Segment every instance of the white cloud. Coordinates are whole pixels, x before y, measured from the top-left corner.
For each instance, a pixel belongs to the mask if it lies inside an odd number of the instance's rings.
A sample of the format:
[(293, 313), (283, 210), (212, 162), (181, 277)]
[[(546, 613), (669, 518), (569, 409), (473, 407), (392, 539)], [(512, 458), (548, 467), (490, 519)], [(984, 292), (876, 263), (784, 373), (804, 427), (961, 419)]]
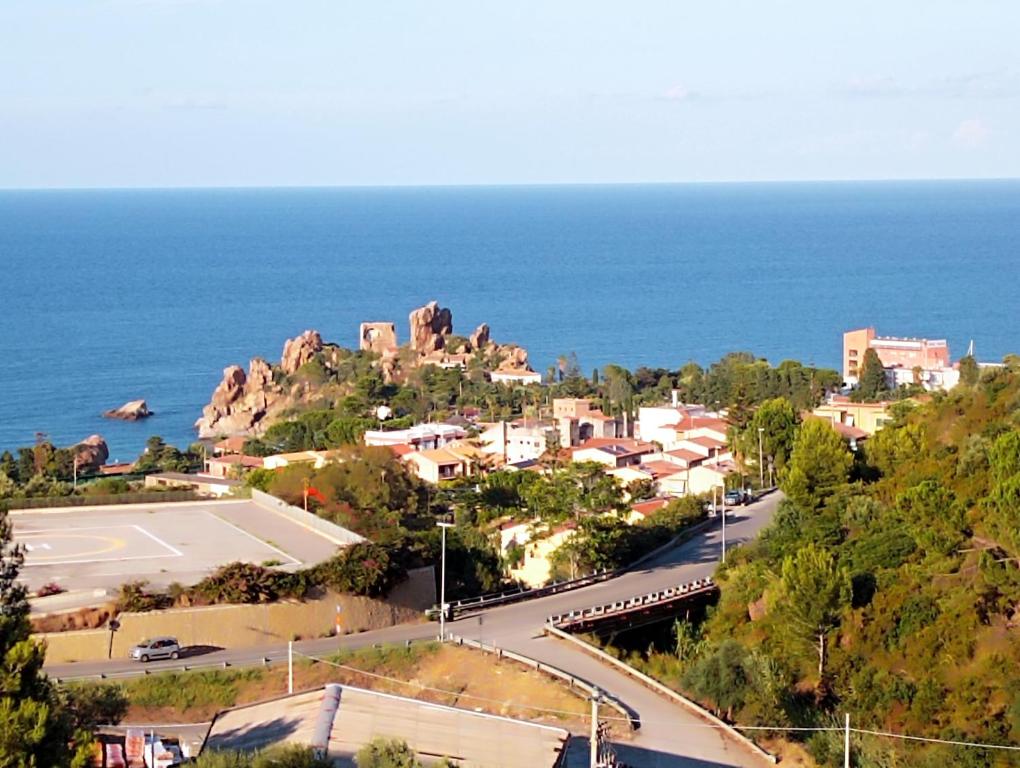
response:
[(971, 148), (975, 148), (983, 144), (989, 136), (990, 131), (986, 124), (979, 118), (969, 118), (961, 122), (957, 127), (952, 136), (954, 142), (964, 147)]

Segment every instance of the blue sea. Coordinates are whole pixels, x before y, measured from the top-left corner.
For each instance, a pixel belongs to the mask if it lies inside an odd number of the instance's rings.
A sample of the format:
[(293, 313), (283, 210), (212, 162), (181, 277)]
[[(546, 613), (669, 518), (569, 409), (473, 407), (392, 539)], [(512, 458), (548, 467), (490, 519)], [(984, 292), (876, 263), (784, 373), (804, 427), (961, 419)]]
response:
[[(692, 359), (707, 364), (730, 350), (747, 350), (776, 362), (789, 357), (838, 368), (843, 330), (872, 324), (883, 334), (947, 337), (955, 358), (974, 340), (978, 359), (994, 361), (1020, 347), (1020, 181), (975, 182), (740, 184), (698, 185), (0, 192), (0, 449), (31, 444), (38, 431), (65, 445), (97, 432), (107, 436), (113, 459), (133, 459), (151, 433), (183, 445), (195, 438), (191, 427), (227, 365), (258, 355), (278, 360), (284, 339), (314, 327), (328, 340), (355, 347), (361, 320), (394, 320), (406, 341), (408, 311), (433, 298), (453, 309), (455, 333), (488, 321), (495, 339), (525, 344), (538, 371), (573, 350), (585, 371), (609, 363), (676, 367)], [(101, 411), (143, 397), (157, 414), (145, 422), (126, 424), (101, 419)]]

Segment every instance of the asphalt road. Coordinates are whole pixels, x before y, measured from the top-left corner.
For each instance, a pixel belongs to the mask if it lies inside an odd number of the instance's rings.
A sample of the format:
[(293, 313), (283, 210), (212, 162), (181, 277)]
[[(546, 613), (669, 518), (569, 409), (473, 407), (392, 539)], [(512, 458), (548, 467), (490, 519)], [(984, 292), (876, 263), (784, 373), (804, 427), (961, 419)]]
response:
[[(600, 687), (638, 712), (643, 724), (632, 740), (617, 747), (621, 758), (632, 765), (653, 768), (713, 768), (717, 766), (761, 766), (764, 761), (681, 707), (650, 691), (617, 669), (603, 665), (584, 652), (542, 634), (547, 616), (651, 592), (713, 574), (720, 559), (722, 534), (721, 526), (714, 526), (619, 577), (573, 591), (492, 609), (447, 624), (448, 632), (511, 650), (557, 667)], [(404, 625), (355, 635), (294, 643), (295, 650), (304, 655), (324, 655), (341, 649), (435, 638), (439, 627), (434, 623)], [(775, 493), (740, 509), (726, 521), (727, 547), (753, 539), (770, 522), (782, 495)], [(216, 651), (193, 659), (195, 663), (241, 666), (286, 659), (287, 647), (278, 645), (264, 648)], [(124, 660), (47, 666), (50, 676), (64, 679), (136, 672), (138, 664)], [(150, 662), (148, 670), (180, 669), (181, 662)]]

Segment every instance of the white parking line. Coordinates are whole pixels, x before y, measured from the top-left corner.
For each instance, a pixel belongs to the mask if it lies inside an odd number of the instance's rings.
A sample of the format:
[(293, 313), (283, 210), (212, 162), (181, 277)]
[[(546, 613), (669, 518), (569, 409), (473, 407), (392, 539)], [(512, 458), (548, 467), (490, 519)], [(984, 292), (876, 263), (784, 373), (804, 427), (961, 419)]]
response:
[(136, 524), (131, 526), (141, 533), (147, 536), (158, 544), (173, 552), (175, 556), (182, 557), (183, 553), (140, 526)]
[(219, 516), (214, 513), (211, 513), (213, 517), (219, 521), (251, 539), (276, 552), (291, 561), (292, 564), (301, 565), (302, 561), (295, 558), (277, 547), (272, 545), (260, 538), (250, 533)]

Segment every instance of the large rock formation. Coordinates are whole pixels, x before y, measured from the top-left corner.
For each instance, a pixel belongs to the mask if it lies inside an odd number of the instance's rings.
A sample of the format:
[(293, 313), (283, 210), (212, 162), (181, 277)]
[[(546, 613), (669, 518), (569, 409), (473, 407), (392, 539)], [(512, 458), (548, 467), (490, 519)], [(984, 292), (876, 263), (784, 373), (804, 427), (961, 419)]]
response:
[(107, 444), (102, 436), (95, 433), (73, 447), (78, 472), (97, 471), (109, 459), (109, 452)]
[(452, 313), (450, 309), (439, 307), (438, 302), (432, 301), (426, 305), (412, 311), (409, 316), (411, 349), (423, 355), (443, 349), (445, 345), (445, 337), (452, 334)]
[(309, 361), (319, 352), (323, 349), (323, 342), (320, 334), (313, 330), (307, 330), (299, 336), (286, 342), (284, 346), (280, 366), (283, 371), (288, 375), (292, 374)]
[(224, 369), (223, 378), (214, 391), (210, 402), (203, 410), (202, 416), (195, 424), (202, 439), (222, 435), (255, 434), (263, 430), (262, 420), (272, 411), (281, 410), (289, 404), (283, 388), (274, 381), (272, 369), (266, 361), (260, 358), (254, 358), (250, 361), (248, 374), (239, 366), (233, 365)]
[(515, 344), (508, 344), (497, 346), (497, 354), (501, 361), (499, 367), (505, 370), (511, 370), (528, 371), (530, 370), (527, 350)]
[(149, 410), (145, 400), (136, 400), (128, 402), (117, 408), (105, 411), (102, 415), (106, 418), (116, 419), (130, 421), (135, 421), (146, 418), (154, 414)]
[(483, 323), (476, 328), (469, 338), (471, 349), (476, 351), (486, 346), (490, 340), (490, 329), (487, 323)]

